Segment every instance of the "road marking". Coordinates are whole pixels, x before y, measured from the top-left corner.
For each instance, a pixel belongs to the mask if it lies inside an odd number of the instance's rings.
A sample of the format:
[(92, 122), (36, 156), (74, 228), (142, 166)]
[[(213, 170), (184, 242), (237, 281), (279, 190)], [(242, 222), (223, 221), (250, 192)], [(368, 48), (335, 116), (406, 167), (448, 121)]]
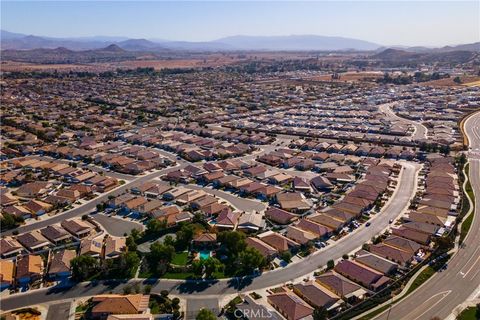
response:
[(463, 276), (464, 279), (473, 268), (480, 259), (480, 256), (478, 256), (474, 263), (472, 265)]
[[(427, 309), (421, 314), (417, 317), (412, 320), (415, 320), (420, 319), (422, 316), (433, 308), (438, 304), (452, 292), (452, 290), (448, 290), (436, 294), (431, 297), (422, 303), (422, 305), (439, 295), (442, 295), (442, 297)], [(405, 318), (408, 319), (410, 318)], [(417, 307), (420, 307), (421, 305), (420, 306)]]

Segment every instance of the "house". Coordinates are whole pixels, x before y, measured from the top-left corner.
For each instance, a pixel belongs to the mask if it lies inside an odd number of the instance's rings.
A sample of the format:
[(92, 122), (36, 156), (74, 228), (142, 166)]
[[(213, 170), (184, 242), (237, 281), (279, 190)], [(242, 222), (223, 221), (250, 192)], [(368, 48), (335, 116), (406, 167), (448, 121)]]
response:
[(302, 193), (296, 192), (287, 193), (286, 192), (276, 194), (276, 200), (282, 209), (293, 212), (299, 213), (304, 212), (310, 209), (311, 205), (309, 201), (305, 197)]
[(190, 204), (194, 201), (206, 196), (206, 192), (202, 190), (189, 190), (189, 191), (176, 198), (175, 200), (179, 205), (183, 205)]
[(298, 320), (310, 318), (313, 313), (314, 309), (309, 306), (302, 300), (298, 296), (291, 292), (280, 292), (267, 296), (267, 301), (288, 320)]
[(256, 191), (257, 196), (262, 200), (270, 200), (276, 197), (275, 196), (275, 195), (283, 191), (283, 189), (276, 186), (268, 185), (266, 185)]
[(15, 239), (7, 236), (7, 237), (0, 239), (0, 256), (3, 258), (8, 258), (12, 257), (21, 253), (24, 249), (20, 243)]
[(306, 192), (311, 192), (312, 190), (310, 183), (306, 178), (299, 177), (295, 177), (293, 180), (293, 187), (295, 191)]
[(192, 239), (192, 242), (193, 246), (198, 247), (211, 247), (217, 244), (217, 235), (214, 233), (203, 233), (196, 236)]
[(126, 238), (122, 237), (114, 237), (110, 235), (106, 237), (105, 242), (103, 257), (105, 259), (110, 259), (119, 257), (122, 253), (126, 251)]
[(13, 261), (7, 260), (0, 260), (0, 292), (6, 289), (10, 289), (13, 286), (14, 282), (14, 277), (15, 265)]
[(94, 257), (98, 257), (102, 254), (103, 243), (98, 240), (92, 239), (82, 239), (80, 243), (80, 255), (89, 255)]
[(197, 199), (191, 202), (190, 205), (192, 208), (192, 209), (196, 210), (198, 209), (202, 210), (203, 208), (213, 204), (214, 203), (218, 203), (218, 199), (213, 196), (209, 195), (204, 195), (206, 196)]
[(23, 287), (27, 286), (27, 285), (42, 279), (44, 268), (44, 263), (42, 257), (38, 255), (27, 255), (18, 258), (16, 264), (16, 274), (15, 278), (16, 282), (19, 286)]
[(142, 193), (148, 198), (158, 198), (163, 194), (168, 191), (169, 191), (174, 188), (168, 184), (162, 184), (164, 183), (160, 184), (154, 184), (156, 185), (146, 190)]
[(180, 186), (169, 190), (163, 193), (163, 199), (170, 201), (174, 200), (183, 195), (191, 191), (191, 190), (188, 189), (184, 187)]
[(289, 250), (295, 249), (299, 247), (300, 245), (296, 242), (278, 233), (271, 231), (267, 231), (257, 236), (260, 240), (264, 242), (270, 246), (274, 248), (279, 252), (283, 252)]
[(65, 189), (60, 189), (56, 194), (57, 196), (65, 198), (72, 202), (74, 202), (81, 198), (81, 194), (79, 190)]
[(259, 251), (267, 260), (271, 260), (274, 257), (278, 255), (278, 250), (257, 238), (251, 237), (245, 238), (245, 242), (248, 247), (251, 247)]
[(263, 320), (267, 318), (271, 320), (280, 320), (284, 318), (279, 315), (276, 311), (268, 309), (260, 302), (257, 303), (253, 298), (246, 294), (243, 298), (243, 303), (236, 305), (236, 309), (240, 311), (244, 316), (250, 320)]
[(52, 254), (50, 260), (48, 272), (48, 278), (58, 280), (64, 279), (70, 277), (71, 273), (70, 266), (70, 261), (76, 257), (76, 250), (69, 250), (63, 249)]
[(314, 189), (318, 192), (327, 192), (333, 189), (333, 184), (326, 178), (322, 176), (316, 176), (316, 177), (310, 180), (310, 182)]
[(53, 207), (52, 205), (38, 200), (33, 199), (24, 204), (25, 208), (30, 211), (32, 215), (37, 216), (43, 215), (44, 214), (52, 209)]
[(318, 224), (320, 224), (336, 232), (340, 231), (343, 226), (345, 223), (345, 221), (331, 216), (324, 213), (322, 213), (318, 212), (308, 217), (308, 220), (310, 220)]
[(428, 245), (430, 241), (432, 234), (430, 234), (411, 229), (403, 226), (401, 226), (397, 228), (392, 228), (391, 231), (393, 235), (408, 239), (416, 242), (423, 245)]
[(48, 182), (32, 182), (23, 185), (19, 188), (16, 191), (16, 195), (20, 197), (29, 198), (37, 198), (42, 196), (46, 194), (49, 190), (51, 188), (52, 184)]
[(367, 292), (367, 291), (357, 284), (347, 279), (333, 271), (329, 271), (316, 277), (316, 282), (330, 291), (334, 293), (341, 298), (346, 301), (352, 302), (363, 299)]
[(237, 227), (240, 215), (240, 213), (238, 212), (234, 212), (229, 208), (227, 207), (219, 213), (216, 219), (215, 226), (215, 227), (223, 229), (234, 229)]
[(274, 207), (270, 207), (266, 210), (265, 215), (265, 217), (272, 222), (277, 224), (281, 224), (283, 225), (288, 224), (298, 219), (298, 216), (282, 209)]
[(312, 306), (316, 308), (323, 307), (327, 309), (327, 310), (339, 305), (338, 303), (340, 299), (336, 294), (328, 290), (324, 287), (320, 285), (314, 280), (311, 280), (307, 282), (302, 282), (294, 285), (293, 288), (294, 293), (296, 294)]
[(209, 217), (213, 215), (218, 215), (224, 212), (225, 211), (231, 210), (229, 206), (225, 204), (216, 202), (212, 203), (202, 207), (201, 210), (205, 215)]
[(305, 245), (310, 242), (316, 239), (317, 237), (316, 235), (308, 231), (300, 229), (294, 226), (288, 226), (287, 228), (286, 237), (293, 240), (301, 245)]
[(343, 260), (336, 265), (334, 269), (341, 274), (346, 277), (372, 290), (377, 290), (383, 287), (390, 282), (390, 278), (386, 277), (381, 273), (375, 270), (354, 261), (348, 260)]
[(142, 215), (147, 214), (161, 207), (162, 207), (164, 202), (158, 199), (155, 199), (145, 202), (137, 207), (136, 210), (140, 212)]
[(398, 269), (398, 265), (392, 261), (388, 260), (369, 252), (365, 250), (361, 250), (355, 254), (355, 261), (373, 269), (382, 273), (385, 275), (391, 275), (395, 273)]
[(111, 208), (118, 208), (122, 206), (127, 202), (135, 198), (135, 196), (129, 193), (126, 193), (124, 194), (114, 198), (109, 201), (108, 202), (108, 206)]
[(106, 319), (109, 315), (128, 314), (142, 314), (146, 313), (148, 309), (149, 299), (149, 295), (136, 294), (126, 295), (121, 295), (112, 294), (108, 295), (101, 295), (92, 297), (92, 302), (94, 305), (91, 311), (91, 315), (93, 319)]
[(318, 238), (324, 238), (328, 236), (332, 231), (332, 229), (320, 224), (310, 220), (306, 219), (301, 219), (295, 226), (300, 229), (307, 231), (313, 234)]
[(83, 238), (89, 235), (93, 232), (94, 229), (92, 225), (86, 221), (84, 221), (79, 218), (72, 218), (74, 219), (66, 220), (62, 221), (61, 224), (62, 227), (69, 232), (74, 236), (79, 239)]
[(13, 206), (9, 206), (2, 209), (3, 212), (14, 216), (18, 218), (27, 219), (31, 217), (32, 215), (30, 211), (28, 209), (21, 205), (11, 205)]
[(44, 249), (50, 245), (50, 242), (43, 236), (39, 230), (36, 230), (29, 232), (21, 234), (22, 235), (17, 236), (17, 240), (25, 247), (30, 251), (32, 252)]
[(72, 239), (72, 238), (71, 234), (64, 229), (59, 225), (57, 224), (53, 224), (55, 225), (50, 225), (40, 230), (41, 234), (51, 242), (56, 245), (60, 244), (61, 243), (67, 242)]
[(263, 229), (265, 226), (265, 220), (263, 220), (263, 216), (261, 214), (255, 213), (244, 213), (240, 216), (239, 221), (237, 227), (239, 229), (249, 231), (257, 231)]

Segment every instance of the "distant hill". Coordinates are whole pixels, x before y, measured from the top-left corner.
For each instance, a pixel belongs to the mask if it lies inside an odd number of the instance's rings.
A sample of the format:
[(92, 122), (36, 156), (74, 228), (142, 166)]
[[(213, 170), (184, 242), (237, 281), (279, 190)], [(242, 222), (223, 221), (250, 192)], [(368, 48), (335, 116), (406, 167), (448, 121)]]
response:
[(50, 64), (81, 63), (103, 62), (122, 61), (136, 59), (137, 55), (135, 52), (125, 50), (114, 44), (113, 44), (103, 48), (90, 50), (76, 51), (63, 47), (59, 47), (54, 49), (44, 48), (25, 50), (16, 50), (8, 49), (2, 51), (2, 59), (15, 61), (35, 63)]
[(130, 39), (116, 43), (121, 48), (125, 50), (138, 51), (144, 51), (153, 49), (157, 48), (158, 49), (160, 48), (160, 44), (144, 39)]
[(480, 52), (480, 42), (475, 42), (477, 43), (465, 44), (454, 46), (446, 46), (438, 49), (438, 51), (446, 52), (449, 51), (475, 51)]
[[(161, 52), (166, 50), (193, 51), (233, 51), (237, 50), (266, 51), (346, 51), (346, 50), (383, 52), (387, 48), (375, 43), (353, 38), (312, 35), (266, 36), (250, 36), (240, 35), (223, 38), (211, 41), (199, 42), (138, 39), (131, 39), (124, 37), (100, 36), (69, 38), (58, 38), (29, 35), (1, 30), (1, 49), (21, 50), (44, 49), (55, 49), (61, 47), (76, 51), (92, 50), (105, 48), (113, 44), (126, 51)], [(435, 52), (466, 51), (480, 51), (480, 42), (454, 46), (447, 46), (442, 48), (412, 47), (396, 46), (389, 49), (418, 53)]]
[(340, 37), (333, 37), (313, 35), (270, 36), (246, 36), (240, 35), (218, 39), (214, 42), (224, 43), (234, 48), (242, 50), (287, 50), (291, 51), (296, 50), (300, 51), (305, 50), (326, 51), (349, 50), (356, 50), (365, 51), (374, 50), (380, 47), (380, 45), (362, 40)]
[(436, 50), (434, 49), (423, 52), (411, 52), (404, 50), (389, 48), (370, 57), (372, 58), (391, 63), (395, 63), (402, 64), (411, 62), (420, 63), (427, 63), (436, 61), (443, 62), (464, 63), (476, 58), (478, 59), (479, 53), (474, 51), (459, 50), (445, 51)]

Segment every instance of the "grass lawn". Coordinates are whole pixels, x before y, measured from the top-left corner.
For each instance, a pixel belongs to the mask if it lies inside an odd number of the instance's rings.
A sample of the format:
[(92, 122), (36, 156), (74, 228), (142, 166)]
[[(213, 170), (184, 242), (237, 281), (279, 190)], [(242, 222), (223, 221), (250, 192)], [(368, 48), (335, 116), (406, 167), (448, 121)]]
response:
[(415, 290), (426, 281), (436, 273), (436, 272), (432, 267), (428, 266), (416, 277), (412, 284), (409, 288), (406, 294), (407, 295)]
[(476, 307), (468, 307), (460, 313), (457, 317), (458, 320), (476, 320)]
[(175, 253), (174, 257), (173, 258), (171, 263), (175, 265), (186, 265), (188, 261), (188, 252), (181, 252), (179, 253)]
[[(466, 184), (465, 189), (467, 196), (472, 200), (473, 206), (473, 210), (469, 216), (464, 220), (461, 226), (460, 241), (462, 244), (464, 240), (467, 235), (473, 221), (473, 217), (475, 210), (475, 198), (473, 190), (469, 179)], [(465, 171), (467, 178), (469, 175), (469, 165), (468, 163), (465, 167)]]
[(166, 272), (162, 277), (162, 278), (171, 279), (183, 279), (195, 278), (195, 276), (192, 272), (178, 273)]
[(362, 317), (358, 320), (368, 320), (373, 318), (380, 314), (389, 308), (391, 304), (388, 304), (384, 306)]

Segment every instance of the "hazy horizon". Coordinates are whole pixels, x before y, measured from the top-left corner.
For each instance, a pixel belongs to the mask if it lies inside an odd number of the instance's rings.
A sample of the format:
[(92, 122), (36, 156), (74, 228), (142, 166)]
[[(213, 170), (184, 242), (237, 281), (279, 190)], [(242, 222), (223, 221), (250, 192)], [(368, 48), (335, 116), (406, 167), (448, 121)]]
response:
[(186, 1), (173, 2), (161, 1), (140, 2), (120, 1), (64, 1), (60, 2), (40, 1), (1, 1), (1, 28), (10, 32), (49, 37), (69, 38), (98, 36), (155, 39), (178, 41), (210, 41), (225, 37), (240, 35), (261, 36), (314, 35), (354, 38), (388, 46), (398, 45), (407, 46), (442, 46), (476, 42), (480, 40), (480, 6), (478, 1), (353, 1), (283, 2), (224, 1), (220, 2)]

